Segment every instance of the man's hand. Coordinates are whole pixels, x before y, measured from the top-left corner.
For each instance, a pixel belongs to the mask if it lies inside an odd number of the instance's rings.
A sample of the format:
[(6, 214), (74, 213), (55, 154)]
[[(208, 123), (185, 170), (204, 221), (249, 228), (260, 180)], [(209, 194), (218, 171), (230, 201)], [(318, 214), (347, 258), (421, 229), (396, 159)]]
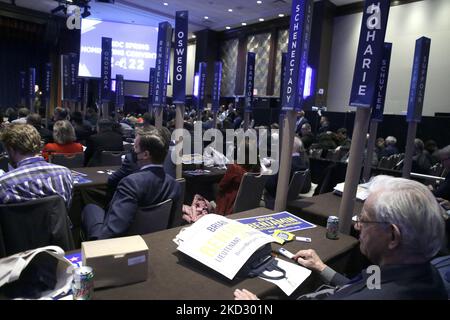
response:
[(249, 291), (245, 289), (239, 290), (241, 289), (236, 289), (234, 292), (234, 299), (237, 300), (259, 300), (259, 299), (256, 295)]
[(301, 250), (296, 253), (293, 258), (294, 259), (301, 265), (305, 267), (314, 271), (321, 272), (326, 268), (326, 266), (322, 261), (314, 250), (310, 249), (306, 250)]

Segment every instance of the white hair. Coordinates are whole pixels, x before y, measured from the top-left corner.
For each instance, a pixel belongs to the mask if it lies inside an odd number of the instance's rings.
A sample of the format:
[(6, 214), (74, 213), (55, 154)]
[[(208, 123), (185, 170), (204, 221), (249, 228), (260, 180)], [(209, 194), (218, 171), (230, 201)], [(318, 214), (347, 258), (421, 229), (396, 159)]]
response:
[(299, 153), (303, 151), (304, 151), (304, 149), (303, 144), (301, 140), (298, 136), (294, 136), (293, 145), (292, 153)]
[(372, 179), (369, 189), (370, 193), (375, 192), (377, 193), (372, 203), (372, 211), (377, 221), (385, 221), (396, 225), (400, 230), (402, 239), (401, 246), (405, 253), (415, 255), (419, 255), (428, 260), (435, 256), (442, 247), (444, 243), (445, 235), (445, 224), (443, 216), (443, 210), (433, 195), (427, 187), (415, 181), (406, 179), (380, 175)]
[(397, 143), (397, 139), (393, 136), (389, 136), (385, 139), (385, 143), (388, 145), (395, 145)]

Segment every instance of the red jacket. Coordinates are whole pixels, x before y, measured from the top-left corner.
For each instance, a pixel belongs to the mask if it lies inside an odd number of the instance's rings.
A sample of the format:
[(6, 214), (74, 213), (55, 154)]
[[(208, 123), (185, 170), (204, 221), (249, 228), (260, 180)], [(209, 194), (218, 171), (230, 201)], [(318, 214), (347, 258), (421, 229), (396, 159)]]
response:
[(243, 176), (247, 171), (243, 167), (237, 164), (232, 164), (228, 166), (226, 173), (219, 183), (219, 189), (218, 194), (216, 200), (216, 213), (223, 215), (228, 215), (233, 213), (234, 204), (239, 188)]
[(45, 160), (49, 161), (48, 160), (49, 155), (53, 153), (78, 153), (83, 152), (83, 147), (80, 143), (74, 143), (76, 142), (65, 144), (63, 145), (55, 143), (47, 143), (44, 147), (42, 151), (42, 154)]

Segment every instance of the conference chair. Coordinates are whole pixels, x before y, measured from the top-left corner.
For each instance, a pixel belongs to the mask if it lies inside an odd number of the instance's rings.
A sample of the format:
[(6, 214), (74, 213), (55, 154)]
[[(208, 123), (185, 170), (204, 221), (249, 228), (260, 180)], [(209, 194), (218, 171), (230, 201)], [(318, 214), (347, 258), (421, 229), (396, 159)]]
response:
[(102, 151), (100, 155), (100, 166), (120, 166), (122, 163), (122, 157), (125, 153), (121, 151)]
[(448, 299), (450, 300), (450, 255), (446, 255), (448, 256), (442, 256), (431, 260), (431, 264), (437, 269), (442, 279), (448, 295)]
[(437, 163), (431, 167), (430, 170), (430, 175), (440, 177), (444, 169), (441, 163)]
[(310, 151), (310, 157), (313, 158), (321, 158), (321, 157), (323, 150), (324, 149), (320, 148), (315, 149), (311, 148)]
[(6, 155), (1, 155), (0, 158), (0, 169), (6, 172), (7, 172), (9, 168), (8, 169), (9, 157)]
[(126, 234), (130, 236), (133, 235), (141, 235), (167, 229), (169, 224), (169, 222), (172, 206), (172, 199), (169, 199), (160, 203), (146, 207), (142, 207), (138, 208), (135, 218)]
[(0, 257), (8, 256), (20, 252), (49, 245), (55, 245), (60, 247), (65, 250), (71, 250), (75, 249), (74, 243), (70, 227), (71, 223), (67, 213), (64, 200), (58, 195), (53, 195), (44, 198), (13, 204), (6, 204), (0, 205)]
[(260, 207), (260, 203), (264, 189), (268, 176), (251, 173), (245, 173), (241, 181), (239, 189), (234, 204), (233, 213), (236, 213)]
[(184, 220), (182, 218), (183, 213), (182, 210), (184, 202), (186, 187), (186, 181), (184, 178), (176, 179), (176, 180), (179, 184), (180, 188), (180, 199), (178, 204), (177, 202), (176, 208), (172, 208), (168, 228), (172, 228), (180, 226), (184, 224)]
[(55, 164), (63, 166), (69, 168), (79, 168), (84, 166), (84, 153), (80, 152), (81, 153), (54, 153), (49, 155), (49, 162)]

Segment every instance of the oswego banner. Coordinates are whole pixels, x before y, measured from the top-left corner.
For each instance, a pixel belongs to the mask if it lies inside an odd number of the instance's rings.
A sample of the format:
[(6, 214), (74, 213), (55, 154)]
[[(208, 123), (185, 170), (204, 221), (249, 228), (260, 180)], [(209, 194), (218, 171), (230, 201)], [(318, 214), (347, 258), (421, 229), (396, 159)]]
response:
[(416, 40), (414, 58), (409, 97), (408, 101), (407, 122), (420, 122), (422, 114), (423, 102), (425, 94), (425, 89), (430, 48), (431, 43), (431, 39), (424, 37), (422, 37)]
[(384, 49), (376, 84), (376, 89), (373, 101), (371, 119), (378, 122), (383, 122), (383, 116), (385, 100), (386, 92), (388, 81), (388, 76), (389, 72), (390, 62), (392, 47), (392, 43), (384, 43)]
[(376, 88), (379, 66), (383, 53), (385, 35), (390, 5), (390, 0), (366, 0), (363, 13), (357, 54), (352, 85), (350, 101), (349, 104), (356, 107), (371, 107)]
[(185, 103), (186, 79), (186, 72), (187, 50), (188, 21), (188, 11), (176, 11), (175, 28), (175, 37), (174, 60), (173, 99), (173, 103)]

